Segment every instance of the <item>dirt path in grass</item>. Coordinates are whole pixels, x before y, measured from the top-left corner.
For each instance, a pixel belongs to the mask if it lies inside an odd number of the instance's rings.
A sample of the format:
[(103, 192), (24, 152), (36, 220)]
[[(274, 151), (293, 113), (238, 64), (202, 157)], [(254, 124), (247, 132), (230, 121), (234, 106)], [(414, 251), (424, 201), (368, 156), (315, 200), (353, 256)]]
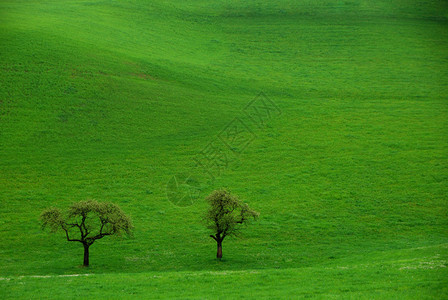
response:
[(46, 278), (65, 277), (73, 277), (86, 276), (90, 276), (94, 274), (68, 274), (66, 275), (31, 275), (27, 276), (9, 277), (0, 277), (0, 281), (2, 280), (6, 280), (8, 281), (12, 279), (16, 279), (31, 278)]

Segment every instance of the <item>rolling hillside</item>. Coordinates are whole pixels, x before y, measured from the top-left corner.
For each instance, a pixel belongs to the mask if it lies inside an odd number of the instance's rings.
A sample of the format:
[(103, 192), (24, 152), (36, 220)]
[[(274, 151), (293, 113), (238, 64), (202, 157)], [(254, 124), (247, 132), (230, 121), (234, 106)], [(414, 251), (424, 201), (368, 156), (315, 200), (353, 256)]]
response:
[[(110, 0), (36, 1), (0, 0), (0, 241), (0, 294), (1, 298), (68, 297), (233, 298), (351, 297), (356, 298), (448, 298), (448, 100), (448, 5), (446, 1), (389, 0), (218, 1)], [(115, 202), (131, 215), (135, 226), (134, 239), (103, 239), (91, 247), (91, 268), (81, 268), (82, 246), (66, 242), (62, 234), (50, 235), (39, 228), (39, 213), (49, 206), (64, 208), (72, 202), (87, 199)], [(224, 261), (215, 260), (215, 245), (201, 221), (206, 205), (204, 197), (219, 187), (227, 187), (261, 213), (259, 221), (247, 227), (241, 238), (224, 241)], [(188, 204), (172, 201), (172, 177), (192, 176), (197, 194)], [(224, 167), (202, 167), (197, 163), (207, 149), (217, 143), (229, 158)], [(261, 125), (246, 115), (253, 100), (261, 99), (275, 107)], [(234, 122), (239, 122), (246, 131), (245, 143), (225, 145), (221, 143)]]

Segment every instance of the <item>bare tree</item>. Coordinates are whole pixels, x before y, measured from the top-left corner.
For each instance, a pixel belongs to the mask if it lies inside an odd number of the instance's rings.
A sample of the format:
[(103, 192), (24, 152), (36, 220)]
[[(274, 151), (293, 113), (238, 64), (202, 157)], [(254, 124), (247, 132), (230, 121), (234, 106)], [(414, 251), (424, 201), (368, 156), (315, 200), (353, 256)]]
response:
[(214, 191), (205, 199), (209, 202), (210, 206), (206, 214), (205, 219), (207, 226), (213, 233), (210, 237), (214, 239), (217, 243), (217, 258), (222, 259), (222, 243), (225, 238), (230, 235), (236, 235), (242, 227), (242, 225), (259, 216), (259, 213), (249, 208), (248, 204), (241, 202), (237, 196), (233, 195), (228, 191), (224, 189)]
[(109, 235), (121, 235), (124, 233), (130, 235), (133, 228), (131, 220), (116, 204), (105, 202), (90, 201), (81, 201), (73, 204), (69, 207), (68, 211), (64, 213), (60, 210), (56, 208), (50, 208), (43, 211), (40, 217), (43, 229), (48, 227), (51, 232), (56, 232), (61, 229), (65, 232), (66, 240), (72, 242), (79, 242), (83, 244), (84, 250), (84, 255), (83, 266), (89, 266), (89, 247), (97, 240)]

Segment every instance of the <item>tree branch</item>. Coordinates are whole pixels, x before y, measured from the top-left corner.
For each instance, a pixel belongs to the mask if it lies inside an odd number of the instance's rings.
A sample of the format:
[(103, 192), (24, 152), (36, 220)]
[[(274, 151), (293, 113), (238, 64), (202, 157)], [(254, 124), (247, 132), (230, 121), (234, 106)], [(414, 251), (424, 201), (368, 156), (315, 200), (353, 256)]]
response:
[(108, 233), (102, 233), (97, 235), (93, 237), (86, 238), (86, 240), (90, 241), (90, 243), (93, 243), (95, 240), (103, 238), (105, 236), (111, 235), (114, 233), (110, 232)]
[(81, 236), (82, 234), (81, 239), (85, 239), (87, 237), (88, 233), (85, 223), (86, 217), (85, 213), (84, 215), (83, 213), (82, 218), (80, 229), (82, 228), (81, 227), (84, 229), (84, 232), (81, 230)]
[(73, 241), (82, 242), (82, 240), (76, 239), (70, 239), (69, 236), (68, 231), (67, 229), (63, 227), (64, 232), (65, 230), (67, 241)]
[(101, 220), (101, 227), (99, 232), (100, 236), (102, 233), (102, 229), (103, 231), (104, 225), (107, 223), (105, 221)]

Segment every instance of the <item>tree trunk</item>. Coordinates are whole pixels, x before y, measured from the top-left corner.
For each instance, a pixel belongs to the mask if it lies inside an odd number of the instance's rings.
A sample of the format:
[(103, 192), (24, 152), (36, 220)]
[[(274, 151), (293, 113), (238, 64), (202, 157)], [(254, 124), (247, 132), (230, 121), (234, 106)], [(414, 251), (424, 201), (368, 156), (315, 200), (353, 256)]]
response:
[(83, 244), (84, 248), (84, 258), (83, 265), (86, 267), (90, 266), (89, 265), (89, 249), (90, 245), (86, 244)]
[(222, 257), (222, 241), (217, 241), (217, 259), (221, 259)]

